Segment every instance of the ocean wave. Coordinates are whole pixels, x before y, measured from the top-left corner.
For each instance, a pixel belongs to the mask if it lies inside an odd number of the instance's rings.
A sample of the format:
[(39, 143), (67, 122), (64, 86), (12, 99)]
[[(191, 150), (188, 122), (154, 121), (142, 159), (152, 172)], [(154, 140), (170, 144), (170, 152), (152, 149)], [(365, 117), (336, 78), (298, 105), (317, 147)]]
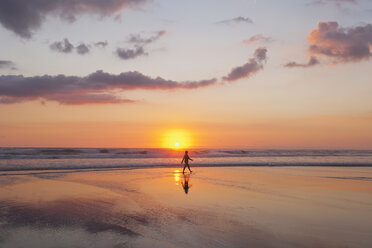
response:
[[(81, 170), (102, 169), (124, 169), (145, 168), (168, 167), (183, 167), (180, 163), (180, 159), (166, 158), (144, 159), (129, 158), (123, 159), (94, 159), (91, 158), (87, 159), (22, 159), (0, 160), (0, 171), (6, 172), (13, 171), (51, 170), (68, 170), (77, 169)], [(195, 159), (191, 166), (194, 167), (215, 167), (248, 166), (326, 166), (363, 167), (365, 166), (372, 167), (372, 161), (364, 158), (352, 159), (341, 158), (324, 160), (304, 157), (287, 159), (273, 158), (257, 159), (253, 158), (249, 159), (245, 158), (203, 158)]]
[[(183, 153), (182, 150), (163, 149), (125, 148), (0, 148), (0, 159), (44, 159), (91, 158), (177, 158), (182, 157)], [(274, 149), (190, 149), (190, 155), (195, 157), (206, 158), (240, 157), (254, 158), (265, 157), (363, 157), (372, 158), (372, 150), (342, 150), (298, 149), (294, 150)]]
[[(46, 170), (92, 169), (118, 169), (139, 168), (162, 167), (179, 167), (183, 154), (183, 150), (160, 149), (128, 148), (0, 148), (0, 171)], [(194, 160), (191, 166), (372, 166), (372, 151), (368, 150), (301, 150), (245, 149), (190, 149), (190, 155)]]

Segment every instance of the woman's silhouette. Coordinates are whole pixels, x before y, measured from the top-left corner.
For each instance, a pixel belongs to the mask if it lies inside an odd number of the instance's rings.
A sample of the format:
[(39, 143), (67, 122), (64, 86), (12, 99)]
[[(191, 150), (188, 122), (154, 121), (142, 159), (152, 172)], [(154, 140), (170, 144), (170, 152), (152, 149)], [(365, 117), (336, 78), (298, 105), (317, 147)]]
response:
[(189, 189), (191, 186), (191, 184), (189, 184), (190, 174), (184, 174), (184, 180), (185, 181), (181, 182), (183, 188), (185, 192), (185, 194), (188, 194)]
[(194, 161), (189, 157), (188, 152), (189, 151), (185, 151), (185, 153), (181, 162), (182, 165), (184, 161), (185, 163), (185, 165), (183, 169), (183, 173), (184, 173), (186, 166), (187, 166), (190, 172), (192, 172), (189, 165), (189, 160)]

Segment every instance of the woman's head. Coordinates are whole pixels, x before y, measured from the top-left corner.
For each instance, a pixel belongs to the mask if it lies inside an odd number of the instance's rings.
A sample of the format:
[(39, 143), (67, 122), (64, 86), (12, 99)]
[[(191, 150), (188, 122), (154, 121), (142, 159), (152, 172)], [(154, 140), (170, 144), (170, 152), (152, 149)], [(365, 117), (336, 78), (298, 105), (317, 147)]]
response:
[(188, 154), (188, 151), (186, 149), (185, 154)]

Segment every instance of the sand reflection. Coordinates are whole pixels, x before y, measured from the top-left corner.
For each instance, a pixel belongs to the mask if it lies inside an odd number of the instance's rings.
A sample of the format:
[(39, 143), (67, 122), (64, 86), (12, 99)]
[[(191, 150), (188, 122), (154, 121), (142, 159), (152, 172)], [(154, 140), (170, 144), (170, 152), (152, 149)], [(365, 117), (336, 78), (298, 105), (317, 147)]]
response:
[[(372, 178), (372, 168), (347, 170), (343, 168), (257, 168), (197, 168), (196, 174), (183, 174), (178, 170), (163, 168), (126, 171), (107, 171), (76, 173), (67, 173), (62, 178), (46, 174), (41, 177), (22, 175), (5, 178), (0, 177), (0, 248), (26, 247), (31, 248), (46, 247), (50, 248), (73, 247), (91, 248), (148, 247), (302, 247), (371, 247), (372, 241), (369, 234), (371, 228), (372, 182), (364, 178)], [(196, 188), (196, 192), (192, 187), (190, 195), (191, 182)], [(352, 174), (354, 180), (349, 179)]]
[(175, 185), (177, 185), (177, 186), (181, 185), (186, 195), (187, 194), (189, 193), (189, 189), (193, 186), (190, 183), (191, 174), (189, 173), (181, 173), (181, 171), (179, 170), (174, 170), (173, 173), (173, 177)]
[(191, 174), (183, 174), (183, 181), (181, 183), (184, 190), (185, 194), (188, 194), (189, 190), (189, 187), (190, 189), (192, 185), (190, 184), (190, 180)]
[(180, 182), (180, 176), (181, 172), (178, 170), (174, 170), (173, 173), (175, 185), (176, 185), (178, 186)]

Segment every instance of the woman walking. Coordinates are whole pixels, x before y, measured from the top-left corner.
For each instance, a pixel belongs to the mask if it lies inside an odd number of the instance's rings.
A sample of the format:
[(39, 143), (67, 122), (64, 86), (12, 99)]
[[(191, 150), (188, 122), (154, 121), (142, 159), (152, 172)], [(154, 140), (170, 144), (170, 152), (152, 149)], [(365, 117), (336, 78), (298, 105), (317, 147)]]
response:
[(182, 165), (184, 161), (185, 163), (185, 165), (183, 169), (183, 173), (184, 173), (186, 166), (187, 166), (190, 172), (192, 172), (189, 165), (189, 160), (194, 161), (189, 157), (188, 152), (189, 151), (185, 151), (185, 153), (181, 162)]

